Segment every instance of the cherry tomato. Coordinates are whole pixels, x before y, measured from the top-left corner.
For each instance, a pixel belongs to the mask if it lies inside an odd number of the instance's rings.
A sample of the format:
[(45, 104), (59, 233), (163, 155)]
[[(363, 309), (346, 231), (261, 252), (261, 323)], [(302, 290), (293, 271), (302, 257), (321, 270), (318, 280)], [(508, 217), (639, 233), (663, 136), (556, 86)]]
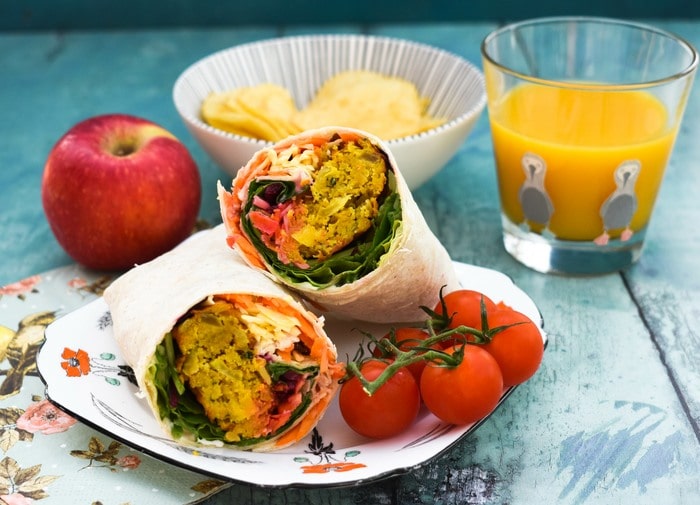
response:
[[(367, 437), (377, 439), (387, 438), (399, 434), (411, 425), (417, 417), (421, 404), (419, 388), (412, 374), (405, 368), (401, 368), (371, 396), (367, 394), (358, 378), (354, 376), (342, 384), (338, 399), (341, 413), (347, 424), (356, 432)], [(361, 365), (360, 371), (367, 380), (375, 380), (388, 365), (384, 362), (376, 360), (369, 360)]]
[(520, 312), (507, 308), (503, 308), (488, 314), (488, 324), (490, 329), (502, 326), (513, 325), (500, 332), (495, 333), (491, 341), (483, 346), (497, 361), (503, 374), (504, 386), (508, 387), (522, 383), (531, 377), (538, 369), (542, 361), (544, 349), (543, 342), (539, 329), (532, 320)]
[[(435, 416), (446, 422), (458, 425), (470, 424), (488, 415), (496, 407), (503, 391), (503, 380), (500, 368), (494, 358), (480, 346), (468, 344), (464, 346), (464, 356), (460, 364), (453, 367), (439, 366), (435, 363), (428, 363), (423, 372), (420, 384), (420, 391), (424, 403)], [(452, 354), (461, 346), (455, 346), (445, 351)]]
[[(426, 339), (430, 336), (428, 332), (416, 327), (399, 327), (394, 330), (395, 345), (402, 351), (408, 351), (417, 346), (421, 346)], [(418, 361), (407, 366), (418, 383), (420, 381), (420, 377), (425, 366), (425, 361)], [(392, 359), (392, 356), (385, 356), (381, 349), (376, 345), (373, 351), (374, 357)], [(387, 333), (383, 338), (391, 339), (391, 333)]]
[[(487, 296), (482, 293), (473, 290), (461, 289), (449, 293), (443, 296), (443, 301), (446, 308), (446, 316), (453, 317), (448, 327), (453, 329), (461, 325), (477, 329), (481, 329), (481, 304), (482, 296), (487, 313), (496, 309), (496, 304)], [(445, 348), (461, 343), (459, 337), (442, 342)], [(438, 302), (434, 310), (438, 314), (443, 315), (443, 303)]]

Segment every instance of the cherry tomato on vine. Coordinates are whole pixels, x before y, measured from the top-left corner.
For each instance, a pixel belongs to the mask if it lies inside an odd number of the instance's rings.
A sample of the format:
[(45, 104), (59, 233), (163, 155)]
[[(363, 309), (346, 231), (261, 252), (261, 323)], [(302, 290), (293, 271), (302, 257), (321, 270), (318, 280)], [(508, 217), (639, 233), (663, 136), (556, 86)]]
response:
[(463, 346), (464, 356), (459, 365), (453, 367), (441, 366), (435, 363), (428, 363), (423, 372), (420, 383), (420, 391), (424, 403), (435, 416), (446, 422), (458, 425), (473, 423), (489, 414), (496, 407), (503, 391), (503, 379), (499, 365), (493, 357), (479, 345), (456, 346), (446, 350), (450, 355)]
[[(409, 351), (417, 346), (421, 346), (426, 339), (430, 337), (429, 333), (417, 327), (400, 327), (393, 330), (393, 337), (394, 343), (401, 351)], [(407, 365), (417, 382), (418, 382), (425, 366), (425, 361), (420, 361)], [(392, 359), (393, 356), (385, 355), (379, 347), (375, 346), (373, 350), (373, 357)], [(392, 334), (388, 333), (383, 337), (392, 340)]]
[(488, 325), (491, 330), (500, 326), (509, 326), (505, 329), (493, 334), (491, 341), (483, 346), (497, 361), (503, 374), (504, 386), (508, 387), (522, 383), (531, 377), (538, 369), (542, 361), (544, 349), (543, 342), (539, 329), (532, 320), (525, 315), (515, 310), (507, 308), (502, 308), (488, 314)]
[[(433, 311), (440, 315), (445, 315), (452, 318), (451, 323), (447, 326), (452, 329), (462, 325), (477, 329), (481, 329), (482, 325), (481, 318), (481, 304), (482, 296), (487, 313), (496, 310), (496, 304), (487, 296), (480, 292), (473, 290), (462, 289), (450, 292), (442, 297), (442, 301), (438, 301)], [(443, 347), (448, 348), (462, 342), (458, 339), (448, 339), (443, 343)]]
[[(348, 425), (356, 432), (367, 437), (377, 439), (387, 438), (399, 434), (411, 425), (417, 417), (421, 404), (419, 387), (410, 371), (405, 368), (401, 368), (371, 396), (363, 389), (362, 384), (355, 375), (342, 384), (338, 398), (341, 414)], [(387, 363), (377, 360), (369, 360), (360, 365), (360, 371), (365, 378), (370, 381), (376, 379), (387, 366)]]

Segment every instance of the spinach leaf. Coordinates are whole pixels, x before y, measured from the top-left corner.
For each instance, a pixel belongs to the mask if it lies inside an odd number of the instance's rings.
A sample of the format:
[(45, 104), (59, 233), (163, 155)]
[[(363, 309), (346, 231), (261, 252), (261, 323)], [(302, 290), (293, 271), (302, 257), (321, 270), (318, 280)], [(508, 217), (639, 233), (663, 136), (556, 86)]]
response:
[(306, 376), (306, 380), (310, 377), (315, 377), (318, 373), (319, 369), (319, 365), (314, 365), (300, 366), (292, 363), (284, 362), (270, 362), (266, 365), (266, 369), (270, 376), (273, 384), (274, 383), (278, 382), (283, 375), (289, 371), (297, 372), (298, 374)]

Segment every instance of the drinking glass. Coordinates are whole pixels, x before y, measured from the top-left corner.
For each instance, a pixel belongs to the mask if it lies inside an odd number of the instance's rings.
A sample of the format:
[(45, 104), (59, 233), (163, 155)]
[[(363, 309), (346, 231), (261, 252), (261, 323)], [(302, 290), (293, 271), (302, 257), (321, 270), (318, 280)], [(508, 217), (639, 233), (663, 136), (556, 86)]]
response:
[(521, 263), (540, 272), (579, 275), (606, 273), (627, 267), (640, 257), (649, 221), (679, 127), (698, 63), (698, 51), (682, 38), (649, 25), (622, 20), (584, 17), (559, 17), (528, 20), (505, 26), (489, 34), (481, 43), (490, 122), (501, 207), (504, 248)]

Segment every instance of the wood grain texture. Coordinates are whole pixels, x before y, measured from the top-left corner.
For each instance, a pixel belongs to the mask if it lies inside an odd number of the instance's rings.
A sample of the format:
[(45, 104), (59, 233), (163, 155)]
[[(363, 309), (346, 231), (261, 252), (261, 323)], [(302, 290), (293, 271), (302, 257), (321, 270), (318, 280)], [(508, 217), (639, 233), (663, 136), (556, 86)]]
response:
[[(433, 179), (413, 193), (428, 222), (454, 259), (496, 269), (507, 274), (534, 299), (543, 315), (550, 340), (541, 370), (472, 435), (443, 455), (405, 475), (344, 489), (262, 489), (236, 484), (205, 502), (212, 505), (228, 503), (313, 504), (518, 504), (551, 503), (574, 504), (656, 503), (692, 504), (700, 502), (700, 353), (700, 303), (700, 226), (700, 170), (700, 94), (697, 82), (647, 236), (647, 244), (640, 263), (623, 273), (587, 278), (540, 275), (513, 261), (502, 248), (495, 175), (486, 113), (454, 159)], [(479, 43), (495, 22), (424, 25), (328, 26), (324, 27), (193, 29), (149, 31), (0, 33), (0, 66), (3, 76), (0, 106), (5, 118), (0, 125), (0, 285), (70, 262), (53, 238), (42, 213), (39, 192), (43, 164), (51, 146), (66, 129), (82, 118), (104, 112), (132, 112), (160, 123), (186, 142), (200, 166), (205, 190), (200, 216), (212, 223), (219, 221), (214, 182), (227, 177), (205, 156), (184, 129), (172, 105), (171, 88), (178, 73), (201, 56), (237, 43), (283, 34), (338, 31), (361, 31), (406, 38), (439, 46), (464, 56), (480, 66)], [(700, 45), (700, 22), (661, 23)]]
[[(695, 90), (689, 99), (681, 130), (669, 164), (647, 236), (645, 250), (639, 264), (624, 274), (631, 296), (639, 307), (640, 313), (675, 389), (681, 400), (696, 439), (700, 440), (700, 355), (700, 274), (698, 267), (700, 248), (700, 229), (697, 224), (700, 207), (698, 200), (700, 193), (700, 145), (697, 140), (700, 129), (700, 95), (696, 78)], [(696, 23), (666, 23), (658, 25), (683, 37), (696, 47), (700, 47), (700, 31)]]

